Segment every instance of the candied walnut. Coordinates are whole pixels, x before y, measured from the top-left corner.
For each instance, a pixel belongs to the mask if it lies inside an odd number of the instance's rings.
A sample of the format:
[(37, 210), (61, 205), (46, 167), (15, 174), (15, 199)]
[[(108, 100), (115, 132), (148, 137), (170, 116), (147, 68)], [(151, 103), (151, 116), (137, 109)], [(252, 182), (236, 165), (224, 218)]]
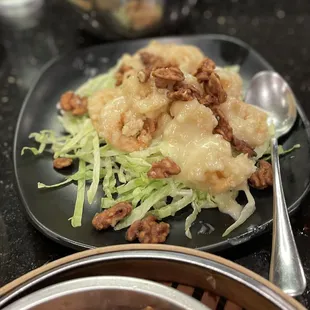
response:
[(215, 70), (216, 66), (214, 62), (209, 58), (205, 58), (201, 63), (196, 72), (195, 75), (197, 79), (200, 83), (205, 81), (209, 81), (211, 73)]
[(74, 94), (74, 92), (70, 91), (68, 91), (61, 96), (60, 102), (60, 106), (62, 110), (67, 111), (71, 111), (72, 115), (79, 116), (83, 115), (87, 113), (87, 98), (85, 97), (81, 97), (78, 95)]
[(73, 161), (71, 158), (57, 158), (53, 160), (53, 167), (56, 169), (61, 169), (71, 166), (71, 165)]
[(225, 140), (229, 142), (231, 142), (233, 139), (233, 131), (229, 123), (225, 117), (223, 113), (220, 109), (213, 107), (212, 110), (218, 121), (218, 125), (214, 128), (213, 133), (222, 135)]
[(227, 98), (227, 94), (224, 89), (221, 83), (220, 78), (217, 74), (213, 72), (213, 73), (210, 74), (210, 77), (208, 81), (204, 83), (204, 89), (206, 93), (207, 96), (211, 96), (210, 99), (212, 98), (212, 104), (213, 104), (217, 105), (225, 102)]
[(225, 102), (227, 98), (227, 94), (222, 86), (220, 78), (214, 71), (216, 67), (215, 63), (210, 59), (206, 57), (200, 65), (195, 75), (199, 83), (203, 83), (204, 88), (206, 95), (200, 99), (200, 103), (207, 105), (217, 105)]
[(179, 68), (170, 66), (172, 67), (166, 67), (158, 68), (152, 71), (152, 75), (155, 79), (155, 84), (157, 88), (171, 88), (177, 83), (175, 82), (180, 82), (184, 80), (185, 78), (183, 73)]
[(154, 162), (152, 165), (151, 169), (149, 170), (147, 174), (149, 178), (159, 179), (163, 178), (167, 178), (171, 176), (172, 175), (176, 175), (180, 173), (181, 171), (180, 167), (173, 161), (169, 158), (167, 157), (158, 162)]
[[(134, 222), (133, 222), (131, 226), (128, 229), (126, 233), (126, 240), (131, 242), (137, 239), (138, 237), (138, 235), (142, 227), (142, 222), (144, 221), (142, 220), (138, 220)], [(144, 219), (144, 220), (145, 221), (148, 218)]]
[(235, 150), (242, 153), (250, 155), (249, 156), (249, 157), (253, 157), (256, 156), (256, 153), (250, 145), (244, 141), (239, 139), (234, 136), (232, 142), (232, 144)]
[[(138, 78), (141, 83), (144, 83), (148, 81), (153, 70), (155, 70), (159, 68), (164, 68), (177, 67), (177, 65), (172, 63), (165, 62), (165, 60), (161, 57), (148, 52), (141, 52), (139, 53), (141, 61), (145, 67), (145, 68), (139, 71), (137, 75)], [(162, 87), (160, 88), (164, 88), (166, 87)], [(156, 83), (156, 78), (155, 81)]]
[(164, 222), (158, 223), (156, 216), (149, 216), (144, 219), (136, 221), (131, 225), (127, 231), (126, 236), (127, 241), (133, 241), (138, 239), (140, 243), (164, 243), (170, 231), (170, 225)]
[(71, 91), (68, 91), (62, 95), (60, 99), (60, 105), (61, 109), (65, 110), (63, 111), (68, 111), (72, 110), (71, 102), (70, 104), (72, 98), (74, 95), (75, 94)]
[(210, 107), (214, 105), (218, 105), (218, 98), (211, 94), (208, 94), (203, 97), (199, 98), (198, 102), (199, 101), (202, 104), (207, 106)]
[(76, 98), (79, 96), (75, 96), (74, 102), (73, 104), (74, 108), (72, 110), (72, 115), (76, 116), (80, 116), (86, 114), (88, 110), (87, 107), (87, 98), (85, 97), (80, 98)]
[(182, 82), (180, 83), (176, 83), (176, 84), (173, 89), (173, 91), (169, 91), (167, 95), (169, 99), (171, 99), (173, 101), (178, 101), (176, 100), (185, 101), (189, 101), (195, 99), (193, 98), (197, 98), (199, 101), (201, 97), (201, 95), (199, 91), (194, 85), (188, 84)]
[(260, 160), (258, 166), (257, 170), (253, 173), (249, 179), (249, 184), (253, 187), (259, 189), (264, 189), (269, 186), (273, 186), (273, 175), (272, 168), (271, 164), (264, 160)]
[(95, 215), (92, 221), (92, 224), (96, 230), (103, 230), (109, 228), (110, 226), (113, 227), (121, 220), (127, 216), (132, 210), (132, 207), (130, 203), (126, 202), (119, 202), (110, 208), (105, 210), (102, 212)]

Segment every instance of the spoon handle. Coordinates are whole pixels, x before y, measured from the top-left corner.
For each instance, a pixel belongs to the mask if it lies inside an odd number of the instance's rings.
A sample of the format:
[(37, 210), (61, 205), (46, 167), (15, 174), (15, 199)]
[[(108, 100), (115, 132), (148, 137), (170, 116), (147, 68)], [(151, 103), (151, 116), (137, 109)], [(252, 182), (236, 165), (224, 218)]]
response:
[(282, 186), (278, 150), (278, 143), (276, 138), (272, 138), (271, 145), (271, 156), (272, 162), (274, 183), (273, 186), (273, 227), (272, 248), (269, 279), (286, 293), (292, 296), (302, 295), (306, 287), (306, 280), (303, 268), (299, 256), (289, 219), (285, 198)]

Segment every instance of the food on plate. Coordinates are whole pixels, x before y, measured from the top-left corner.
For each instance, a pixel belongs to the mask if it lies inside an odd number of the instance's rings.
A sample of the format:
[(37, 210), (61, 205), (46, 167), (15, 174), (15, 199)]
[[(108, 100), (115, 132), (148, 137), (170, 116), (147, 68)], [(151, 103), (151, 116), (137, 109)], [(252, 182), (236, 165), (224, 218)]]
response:
[(132, 211), (132, 205), (126, 202), (119, 202), (110, 208), (103, 211), (95, 215), (92, 221), (92, 224), (96, 230), (102, 230), (106, 229), (110, 227), (115, 227), (118, 222), (124, 218)]
[[(116, 229), (127, 229), (126, 240), (131, 241), (138, 240), (145, 243), (157, 243), (166, 241), (171, 227), (160, 220), (173, 216), (183, 208), (192, 208), (192, 212), (185, 220), (185, 235), (192, 237), (190, 229), (202, 209), (216, 208), (232, 217), (235, 222), (229, 227), (223, 227), (225, 236), (246, 221), (255, 212), (255, 202), (248, 185), (261, 189), (272, 186), (272, 166), (262, 158), (270, 153), (269, 144), (272, 131), (267, 125), (267, 113), (242, 101), (242, 80), (235, 67), (219, 67), (194, 46), (153, 42), (132, 55), (124, 54), (111, 70), (88, 81), (75, 91), (69, 90), (61, 96), (59, 119), (65, 131), (60, 137), (50, 129), (29, 135), (39, 143), (39, 147), (24, 148), (30, 150), (36, 155), (49, 150), (53, 153), (55, 169), (73, 165), (79, 169), (62, 182), (54, 185), (37, 184), (39, 188), (63, 186), (72, 182), (77, 182), (77, 197), (71, 223), (73, 227), (81, 226), (85, 193), (89, 202), (98, 205), (98, 212), (94, 216), (92, 223), (96, 230)], [(242, 190), (245, 194), (248, 202), (243, 206), (235, 200)], [(101, 203), (95, 199), (97, 191), (104, 193)]]
[(272, 167), (270, 163), (264, 160), (259, 160), (257, 170), (253, 173), (249, 179), (249, 184), (253, 187), (259, 189), (264, 189), (273, 184), (273, 180)]
[(53, 167), (56, 169), (61, 169), (71, 166), (71, 165), (73, 161), (71, 158), (63, 158), (59, 157), (53, 160)]
[(129, 242), (138, 239), (140, 243), (164, 243), (170, 231), (170, 225), (164, 222), (157, 223), (157, 217), (150, 215), (143, 219), (135, 221), (128, 229), (126, 234), (126, 238)]

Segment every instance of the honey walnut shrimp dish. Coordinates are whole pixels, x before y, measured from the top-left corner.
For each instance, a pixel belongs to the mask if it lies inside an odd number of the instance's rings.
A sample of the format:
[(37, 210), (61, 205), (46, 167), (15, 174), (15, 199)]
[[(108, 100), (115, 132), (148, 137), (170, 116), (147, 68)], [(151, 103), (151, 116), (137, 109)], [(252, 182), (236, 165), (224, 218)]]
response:
[[(79, 171), (93, 173), (91, 188), (87, 191), (88, 198), (93, 196), (101, 178), (105, 194), (101, 206), (104, 210), (95, 215), (93, 225), (97, 230), (129, 228), (127, 235), (128, 242), (137, 239), (141, 242), (152, 243), (165, 242), (171, 227), (160, 220), (191, 204), (194, 213), (186, 219), (185, 229), (187, 237), (191, 237), (190, 227), (202, 209), (218, 207), (220, 211), (229, 214), (236, 222), (224, 232), (225, 236), (245, 221), (255, 211), (255, 203), (247, 185), (261, 189), (272, 186), (272, 176), (271, 165), (267, 162), (259, 159), (268, 149), (270, 137), (266, 113), (242, 101), (242, 79), (237, 72), (228, 68), (221, 68), (194, 46), (152, 42), (147, 46), (132, 55), (125, 54), (121, 57), (116, 67), (108, 73), (88, 82), (75, 92), (69, 91), (62, 96), (60, 104), (63, 114), (65, 128), (79, 118), (80, 126), (76, 133), (69, 131), (73, 138), (85, 131), (85, 135), (80, 140), (76, 139), (80, 144), (74, 148), (67, 148), (64, 143), (60, 149), (53, 145), (56, 160), (62, 158), (54, 163), (56, 170), (66, 166), (64, 158), (79, 158)], [(243, 207), (235, 201), (239, 191), (244, 191), (249, 202)], [(168, 196), (173, 197), (170, 205), (165, 201)]]

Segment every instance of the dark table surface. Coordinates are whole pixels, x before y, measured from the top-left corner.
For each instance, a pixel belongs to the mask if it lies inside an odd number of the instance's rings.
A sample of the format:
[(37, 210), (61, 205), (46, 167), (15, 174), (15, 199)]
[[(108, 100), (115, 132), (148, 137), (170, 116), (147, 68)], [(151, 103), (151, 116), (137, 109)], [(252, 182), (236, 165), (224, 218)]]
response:
[[(79, 25), (74, 14), (68, 14), (63, 5), (63, 0), (47, 0), (42, 14), (36, 22), (29, 20), (29, 25), (23, 25), (24, 29), (2, 25), (0, 35), (0, 286), (40, 266), (74, 252), (49, 240), (40, 233), (28, 222), (15, 187), (12, 160), (12, 150), (14, 130), (19, 112), (25, 96), (34, 78), (36, 78), (43, 64), (57, 55), (76, 49), (104, 42), (79, 29)], [(198, 0), (198, 5), (188, 20), (175, 31), (167, 34), (221, 33), (235, 36), (247, 42), (260, 52), (274, 67), (282, 75), (289, 81), (297, 97), (303, 106), (308, 116), (310, 116), (310, 49), (309, 31), (310, 27), (310, 2), (306, 0), (263, 0), (259, 1), (251, 0), (237, 1)], [(256, 239), (218, 254), (236, 262), (268, 278), (271, 243), (271, 233), (266, 233)], [(310, 225), (310, 195), (301, 204), (300, 210), (292, 217), (292, 225), (308, 281), (310, 277), (310, 257), (308, 229)], [(298, 298), (307, 308), (310, 304), (310, 284), (304, 294)]]

